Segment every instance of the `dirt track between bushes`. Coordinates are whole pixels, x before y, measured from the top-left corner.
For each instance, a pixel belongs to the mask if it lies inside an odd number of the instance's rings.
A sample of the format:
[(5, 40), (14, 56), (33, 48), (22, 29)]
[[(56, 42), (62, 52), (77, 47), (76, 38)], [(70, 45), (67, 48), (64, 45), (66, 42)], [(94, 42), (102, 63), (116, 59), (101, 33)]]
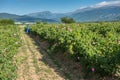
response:
[[(24, 32), (24, 28), (22, 26), (21, 29), (21, 37), (23, 42), (23, 46), (19, 49), (19, 53), (16, 56), (18, 62), (19, 60), (19, 63), (17, 73), (18, 76), (16, 80), (67, 80), (63, 74), (62, 75), (62, 71), (58, 70), (57, 66), (55, 65), (45, 51), (36, 45), (36, 44), (32, 38)], [(50, 65), (53, 67), (48, 66)]]

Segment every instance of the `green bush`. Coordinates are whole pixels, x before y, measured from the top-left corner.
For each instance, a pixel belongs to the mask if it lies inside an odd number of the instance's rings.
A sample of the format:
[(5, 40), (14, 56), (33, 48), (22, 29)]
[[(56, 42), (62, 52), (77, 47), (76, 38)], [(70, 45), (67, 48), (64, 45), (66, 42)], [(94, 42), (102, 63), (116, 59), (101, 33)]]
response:
[(56, 48), (69, 53), (75, 61), (78, 61), (84, 65), (87, 69), (88, 70), (92, 72), (93, 70), (93, 68), (96, 73), (100, 73), (102, 75), (114, 75), (117, 71), (119, 69), (120, 61), (120, 30), (119, 32), (120, 27), (120, 23), (118, 22), (114, 22), (108, 23), (110, 22), (106, 22), (102, 23), (90, 23), (72, 24), (59, 24), (55, 25), (51, 24), (46, 25), (42, 24), (32, 26), (31, 29), (32, 33), (39, 35), (42, 38), (49, 41), (50, 43), (54, 48), (56, 51)]
[(16, 76), (15, 72), (17, 67), (16, 68), (14, 61), (13, 63), (13, 58), (14, 56), (17, 52), (18, 47), (22, 46), (21, 45), (21, 42), (19, 32), (19, 28), (15, 26), (11, 25), (7, 25), (3, 26), (4, 25), (0, 26), (0, 80), (15, 80)]
[(14, 23), (14, 21), (10, 19), (1, 19), (0, 22), (0, 24), (5, 24), (5, 25), (9, 24), (13, 25)]
[(72, 18), (62, 17), (61, 20), (61, 22), (66, 23), (75, 23), (75, 20)]

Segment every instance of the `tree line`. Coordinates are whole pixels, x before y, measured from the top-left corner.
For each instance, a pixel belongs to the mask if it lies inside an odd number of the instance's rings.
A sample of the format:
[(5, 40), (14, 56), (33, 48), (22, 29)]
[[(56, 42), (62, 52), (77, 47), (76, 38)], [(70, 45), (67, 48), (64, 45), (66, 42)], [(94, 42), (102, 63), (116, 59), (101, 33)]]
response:
[(14, 24), (14, 20), (10, 19), (0, 19), (0, 24), (5, 24), (3, 25), (10, 24)]

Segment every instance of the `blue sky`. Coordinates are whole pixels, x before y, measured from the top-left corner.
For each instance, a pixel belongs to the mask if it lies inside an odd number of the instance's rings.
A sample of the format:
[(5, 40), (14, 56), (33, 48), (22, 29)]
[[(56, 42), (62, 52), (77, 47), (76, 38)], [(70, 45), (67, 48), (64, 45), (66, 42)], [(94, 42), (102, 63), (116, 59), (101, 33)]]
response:
[(89, 6), (101, 3), (104, 2), (115, 1), (117, 0), (0, 0), (0, 13), (5, 12), (9, 13), (22, 15), (25, 14), (37, 12), (46, 11), (50, 11), (56, 13), (64, 13), (74, 11), (82, 7)]

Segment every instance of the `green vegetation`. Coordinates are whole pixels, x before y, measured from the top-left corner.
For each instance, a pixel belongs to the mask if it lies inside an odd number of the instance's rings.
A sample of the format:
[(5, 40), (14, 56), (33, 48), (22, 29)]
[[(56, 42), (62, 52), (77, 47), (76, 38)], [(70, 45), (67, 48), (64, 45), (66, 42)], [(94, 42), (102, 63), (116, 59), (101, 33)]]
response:
[(83, 64), (87, 70), (88, 71), (96, 73), (100, 73), (102, 76), (107, 75), (114, 75), (119, 70), (120, 62), (120, 23), (118, 22), (103, 22), (101, 23), (89, 23), (71, 24), (37, 24), (32, 26), (31, 29), (31, 33), (34, 35), (39, 35), (41, 39), (48, 40), (49, 43), (50, 41), (51, 49), (52, 50), (58, 51), (59, 49), (66, 52), (67, 53), (76, 61), (77, 61)]
[(12, 26), (14, 23), (14, 21), (10, 19), (1, 19), (0, 22), (0, 24), (5, 25), (11, 24)]
[(16, 64), (14, 63), (15, 61), (13, 59), (14, 55), (16, 54), (18, 49), (21, 45), (21, 42), (19, 32), (19, 28), (17, 26), (9, 25), (4, 25), (6, 26), (0, 25), (0, 80), (15, 80), (16, 76), (15, 72), (17, 67), (16, 68)]
[(66, 23), (75, 23), (75, 20), (72, 18), (62, 17), (61, 20), (61, 22)]

